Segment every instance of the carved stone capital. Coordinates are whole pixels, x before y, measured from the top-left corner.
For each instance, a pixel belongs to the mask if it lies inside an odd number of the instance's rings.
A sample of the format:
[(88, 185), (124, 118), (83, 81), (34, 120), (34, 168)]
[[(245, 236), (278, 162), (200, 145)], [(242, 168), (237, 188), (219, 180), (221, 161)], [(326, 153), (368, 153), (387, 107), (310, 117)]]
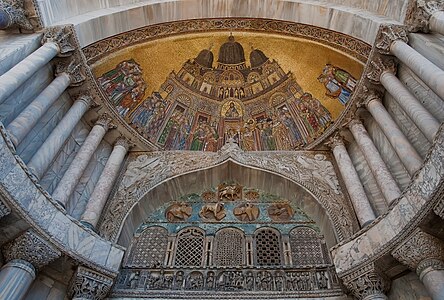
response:
[(4, 246), (3, 251), (4, 256), (7, 261), (17, 260), (22, 260), (26, 261), (30, 263), (37, 269), (38, 269), (48, 264), (59, 257), (62, 253), (48, 242), (39, 236), (32, 230), (28, 230), (14, 240), (10, 242)]
[(415, 0), (417, 1), (412, 1), (412, 5), (410, 6), (406, 15), (406, 19), (405, 23), (409, 26), (409, 30), (413, 32), (421, 31), (427, 33), (430, 31), (429, 24), (430, 19), (433, 14), (439, 11), (444, 11), (444, 2), (435, 0)]
[(133, 145), (129, 139), (123, 136), (120, 136), (116, 139), (115, 146), (120, 146), (124, 147), (127, 152)]
[(83, 266), (79, 266), (76, 271), (71, 281), (70, 288), (70, 296), (74, 299), (83, 299), (100, 300), (105, 298), (109, 292), (113, 283), (113, 279)]
[(381, 27), (377, 37), (375, 45), (379, 52), (386, 55), (390, 54), (391, 48), (392, 43), (396, 41), (400, 40), (408, 44), (408, 33), (405, 27), (397, 25), (390, 24), (388, 25), (384, 25)]
[(346, 120), (343, 127), (347, 128), (346, 127), (350, 128), (355, 125), (362, 125), (362, 120), (361, 122), (360, 118), (355, 116), (356, 117), (351, 117), (347, 119)]
[(99, 125), (101, 126), (107, 131), (110, 129), (114, 129), (117, 127), (113, 122), (112, 124), (112, 119), (107, 113), (103, 113), (105, 114), (100, 115), (96, 122), (95, 121), (95, 125)]
[(394, 59), (384, 59), (380, 57), (375, 58), (377, 59), (371, 61), (370, 64), (371, 67), (369, 71), (366, 75), (370, 82), (374, 84), (380, 84), (380, 79), (383, 74), (387, 72), (394, 74), (396, 73), (396, 65)]
[(4, 203), (4, 202), (0, 200), (0, 219), (1, 219), (6, 216), (10, 214), (11, 212), (11, 210), (8, 205)]
[(44, 44), (50, 42), (58, 45), (59, 50), (58, 57), (66, 57), (71, 55), (76, 49), (71, 40), (72, 32), (66, 27), (51, 27), (46, 29), (43, 37), (41, 43)]
[(70, 79), (70, 86), (74, 87), (82, 85), (85, 80), (86, 80), (86, 75), (84, 74), (83, 65), (80, 63), (75, 62), (77, 61), (72, 60), (69, 64), (63, 63), (61, 62), (56, 65), (56, 69), (55, 73), (57, 77), (63, 73), (64, 73), (68, 75)]
[(22, 29), (29, 30), (33, 30), (33, 27), (27, 17), (27, 14), (24, 8), (24, 0), (0, 0), (0, 14), (5, 18), (0, 21), (0, 29), (6, 29), (14, 27), (18, 27)]
[(439, 239), (429, 234), (422, 231), (421, 229), (417, 228), (411, 235), (396, 248), (391, 253), (394, 258), (411, 269), (416, 271), (421, 278), (421, 273), (429, 266), (435, 265), (436, 266), (442, 264), (444, 261), (444, 243)]
[(382, 97), (382, 95), (378, 92), (372, 89), (364, 88), (364, 89), (361, 95), (360, 96), (360, 102), (358, 105), (358, 107), (363, 107), (361, 106), (368, 107), (369, 103), (373, 101), (381, 101)]
[(326, 145), (327, 145), (332, 149), (333, 149), (338, 146), (345, 146), (345, 143), (343, 138), (338, 132), (332, 136), (327, 142)]
[(81, 101), (85, 103), (85, 104), (88, 108), (91, 107), (94, 102), (93, 101), (92, 97), (88, 95), (84, 94), (78, 96), (76, 101)]
[(377, 299), (386, 298), (385, 293), (389, 288), (390, 282), (383, 272), (378, 269), (373, 263), (364, 267), (360, 270), (350, 274), (344, 277), (343, 280), (344, 284), (355, 297), (360, 300), (369, 300), (378, 297)]

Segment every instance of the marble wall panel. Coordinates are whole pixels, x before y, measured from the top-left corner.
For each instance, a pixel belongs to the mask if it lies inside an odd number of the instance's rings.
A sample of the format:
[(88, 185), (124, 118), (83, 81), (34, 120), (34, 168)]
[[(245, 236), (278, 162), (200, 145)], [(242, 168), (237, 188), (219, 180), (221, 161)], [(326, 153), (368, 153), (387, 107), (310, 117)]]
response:
[(25, 35), (16, 33), (7, 33), (1, 30), (0, 35), (0, 75), (3, 74), (14, 66), (38, 48), (40, 47), (40, 43), (42, 35), (42, 33)]

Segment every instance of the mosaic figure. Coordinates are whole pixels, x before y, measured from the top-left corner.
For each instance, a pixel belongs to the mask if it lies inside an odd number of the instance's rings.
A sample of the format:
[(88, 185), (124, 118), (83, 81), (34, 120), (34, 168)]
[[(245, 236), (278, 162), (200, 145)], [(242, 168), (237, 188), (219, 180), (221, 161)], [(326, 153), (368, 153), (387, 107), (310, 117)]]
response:
[(327, 64), (324, 68), (321, 75), (318, 77), (318, 81), (324, 85), (327, 90), (326, 95), (333, 98), (337, 98), (343, 105), (347, 104), (352, 93), (357, 83), (357, 81), (351, 74), (344, 70), (330, 64)]

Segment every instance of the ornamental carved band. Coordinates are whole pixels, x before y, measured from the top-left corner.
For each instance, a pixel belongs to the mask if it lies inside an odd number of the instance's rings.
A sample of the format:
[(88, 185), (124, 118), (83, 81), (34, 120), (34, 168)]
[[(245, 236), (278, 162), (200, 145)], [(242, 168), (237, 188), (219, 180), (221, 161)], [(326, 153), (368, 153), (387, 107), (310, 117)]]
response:
[(376, 39), (375, 45), (381, 54), (389, 55), (391, 51), (391, 47), (392, 43), (398, 40), (408, 43), (408, 33), (405, 27), (397, 25), (389, 24), (391, 25), (383, 25), (380, 30)]
[(370, 62), (370, 69), (366, 76), (372, 84), (380, 84), (380, 80), (383, 74), (387, 72), (394, 74), (396, 73), (396, 65), (394, 60), (392, 59), (384, 59), (380, 57), (379, 57)]
[(442, 266), (444, 259), (444, 243), (436, 237), (422, 231), (421, 229), (417, 228), (409, 238), (408, 238), (392, 252), (392, 256), (400, 262), (407, 266), (411, 269), (416, 271), (419, 277), (424, 269), (430, 266)]
[(72, 279), (70, 287), (70, 294), (72, 297), (72, 299), (82, 299), (99, 300), (104, 299), (110, 290), (113, 283), (113, 280), (109, 277), (103, 275), (90, 269), (80, 266), (79, 266), (77, 270)]
[(51, 27), (46, 29), (41, 43), (44, 44), (50, 42), (57, 44), (59, 50), (58, 57), (66, 57), (72, 55), (76, 48), (73, 44), (76, 44), (71, 40), (72, 34), (71, 30), (67, 27)]
[(83, 66), (81, 63), (77, 63), (74, 59), (69, 64), (63, 63), (58, 63), (56, 66), (56, 70), (55, 72), (56, 76), (62, 75), (60, 74), (65, 73), (69, 76), (70, 80), (70, 86), (74, 87), (82, 85), (82, 83), (86, 80), (86, 76), (84, 73)]
[(344, 277), (343, 280), (345, 285), (359, 300), (364, 299), (371, 299), (370, 296), (380, 296), (381, 298), (385, 298), (385, 293), (389, 288), (390, 283), (387, 277), (377, 268), (372, 264), (365, 266), (360, 270), (350, 274)]
[(29, 30), (33, 30), (33, 27), (27, 17), (26, 11), (24, 9), (24, 0), (0, 0), (0, 29), (7, 29), (13, 27), (18, 27), (22, 29)]
[(48, 264), (59, 257), (62, 253), (56, 249), (48, 242), (40, 237), (32, 230), (28, 230), (20, 236), (6, 245), (3, 249), (3, 253), (6, 260), (9, 261), (18, 259), (26, 261), (30, 263), (37, 269), (38, 269)]

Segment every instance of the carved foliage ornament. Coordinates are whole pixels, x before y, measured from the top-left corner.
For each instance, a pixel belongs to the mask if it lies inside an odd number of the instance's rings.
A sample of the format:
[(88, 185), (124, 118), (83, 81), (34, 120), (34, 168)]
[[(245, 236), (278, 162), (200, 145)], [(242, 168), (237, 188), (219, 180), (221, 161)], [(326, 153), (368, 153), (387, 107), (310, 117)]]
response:
[(429, 32), (429, 21), (432, 15), (436, 12), (444, 10), (444, 1), (428, 0), (418, 0), (416, 1), (412, 1), (413, 3), (407, 13), (406, 18), (406, 22), (409, 26), (409, 31), (415, 32), (420, 31), (427, 33)]
[(370, 71), (366, 75), (370, 82), (374, 84), (379, 84), (380, 82), (381, 77), (385, 72), (389, 72), (393, 74), (396, 73), (396, 68), (395, 61), (392, 59), (388, 59), (384, 60), (380, 57), (378, 57), (370, 62), (371, 67)]
[(77, 48), (72, 44), (74, 44), (71, 40), (72, 33), (70, 29), (66, 27), (51, 27), (46, 29), (44, 35), (42, 39), (42, 44), (50, 42), (57, 44), (59, 50), (58, 57), (66, 57), (71, 55)]
[(73, 299), (83, 299), (100, 300), (105, 298), (109, 291), (113, 283), (112, 279), (99, 273), (85, 267), (79, 266), (71, 282), (70, 289), (70, 293)]
[(6, 260), (9, 261), (16, 259), (24, 260), (30, 263), (37, 269), (38, 269), (48, 264), (59, 257), (62, 254), (56, 249), (48, 242), (40, 237), (32, 230), (28, 230), (20, 236), (6, 245), (3, 249), (3, 253)]
[(24, 0), (0, 0), (0, 11), (6, 13), (7, 19), (5, 24), (0, 24), (0, 29), (6, 29), (12, 27), (18, 27), (22, 29), (29, 30), (33, 30), (33, 27), (27, 17), (27, 14), (24, 8)]
[(344, 283), (349, 290), (360, 300), (370, 296), (381, 296), (382, 300), (386, 298), (384, 294), (389, 288), (389, 281), (385, 275), (381, 272), (373, 265), (369, 265), (362, 268), (362, 269), (343, 278)]
[(408, 33), (405, 27), (397, 25), (390, 24), (388, 25), (383, 25), (380, 30), (377, 37), (375, 46), (381, 54), (389, 55), (391, 51), (391, 46), (394, 41), (401, 40), (408, 44)]
[(65, 72), (69, 77), (70, 79), (70, 86), (74, 87), (82, 85), (83, 83), (86, 79), (85, 71), (82, 69), (84, 68), (81, 63), (77, 63), (74, 59), (68, 64), (59, 62), (56, 66), (55, 74), (58, 76)]

